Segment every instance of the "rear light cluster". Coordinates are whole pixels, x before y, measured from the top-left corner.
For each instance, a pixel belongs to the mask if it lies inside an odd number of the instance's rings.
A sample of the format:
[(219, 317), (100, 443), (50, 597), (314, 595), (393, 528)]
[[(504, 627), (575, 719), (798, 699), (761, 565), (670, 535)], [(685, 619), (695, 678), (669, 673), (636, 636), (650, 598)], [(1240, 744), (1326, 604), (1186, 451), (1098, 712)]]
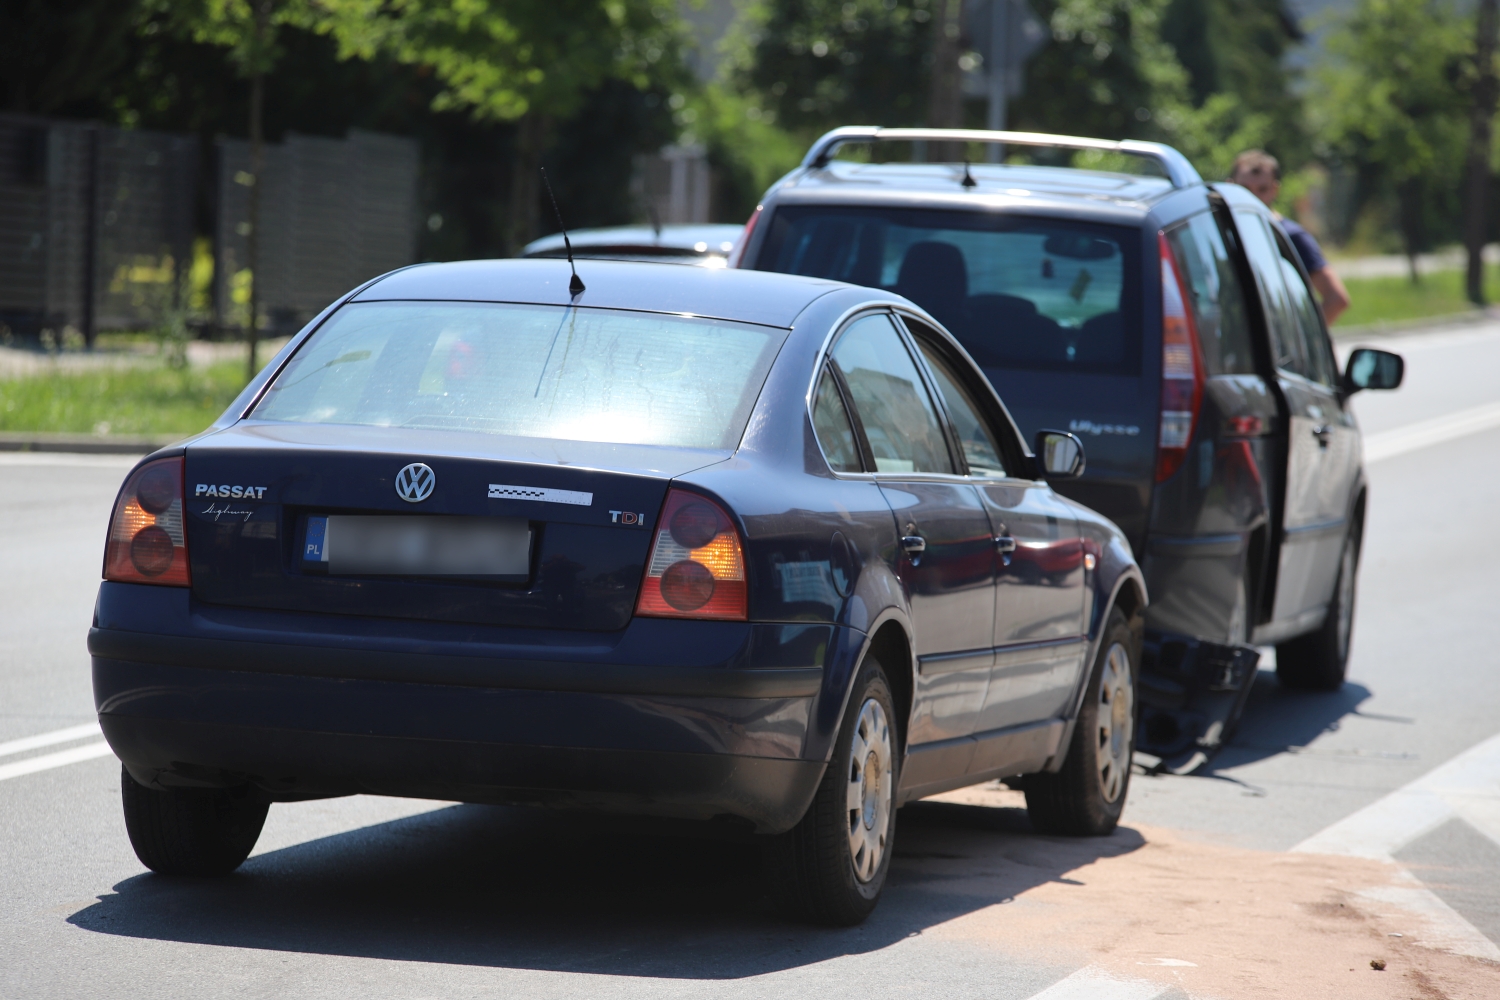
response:
[(109, 581), (177, 586), (190, 586), (190, 580), (183, 520), (184, 498), (183, 486), (184, 460), (180, 457), (155, 461), (139, 468), (127, 480), (116, 503), (109, 527), (104, 564), (104, 578)]
[(686, 491), (671, 489), (668, 493), (655, 535), (636, 611), (641, 616), (733, 620), (747, 619), (747, 595), (742, 544), (736, 528), (723, 509), (711, 501)]
[(1204, 366), (1194, 318), (1188, 306), (1188, 291), (1166, 236), (1163, 232), (1159, 237), (1162, 291), (1162, 375), (1156, 482), (1162, 482), (1174, 475), (1185, 461), (1202, 400), (1204, 385)]
[(758, 205), (747, 221), (733, 251), (732, 251), (728, 262), (730, 267), (746, 267), (745, 256), (747, 249), (763, 210), (763, 205)]

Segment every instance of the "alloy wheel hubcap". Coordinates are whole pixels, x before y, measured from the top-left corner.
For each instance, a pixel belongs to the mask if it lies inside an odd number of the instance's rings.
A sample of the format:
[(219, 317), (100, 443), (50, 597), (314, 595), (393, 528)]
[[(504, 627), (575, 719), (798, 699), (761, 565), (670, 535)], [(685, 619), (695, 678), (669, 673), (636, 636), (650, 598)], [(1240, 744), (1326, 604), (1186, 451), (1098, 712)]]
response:
[(862, 705), (853, 736), (849, 764), (847, 799), (847, 815), (850, 855), (856, 877), (862, 882), (868, 882), (878, 870), (885, 854), (893, 790), (891, 767), (892, 749), (889, 724), (885, 711), (878, 701), (871, 697)]
[(1111, 803), (1117, 801), (1123, 791), (1130, 765), (1134, 718), (1134, 692), (1128, 652), (1121, 643), (1113, 643), (1107, 651), (1100, 687), (1097, 717), (1098, 731), (1097, 762), (1101, 792), (1105, 801)]

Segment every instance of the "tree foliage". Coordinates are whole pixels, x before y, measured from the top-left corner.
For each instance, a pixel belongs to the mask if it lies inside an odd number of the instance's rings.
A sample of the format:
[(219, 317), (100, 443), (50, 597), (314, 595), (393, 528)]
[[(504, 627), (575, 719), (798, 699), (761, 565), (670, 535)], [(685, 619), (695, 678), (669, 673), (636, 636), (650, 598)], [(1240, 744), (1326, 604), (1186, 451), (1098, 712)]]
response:
[(610, 79), (621, 79), (645, 90), (663, 69), (673, 74), (682, 31), (674, 7), (662, 0), (314, 0), (305, 27), (335, 37), (342, 57), (370, 59), (383, 54), (401, 63), (429, 68), (443, 86), (432, 104), (435, 110), (463, 110), (482, 120), (512, 121), (532, 111), (561, 117), (576, 112), (588, 93)]
[(767, 0), (754, 10), (748, 42), (749, 53), (736, 74), (740, 90), (757, 94), (772, 122), (805, 138), (838, 124), (919, 125), (923, 121), (930, 68), (931, 0)]
[(128, 62), (132, 26), (138, 14), (131, 0), (8, 0), (0, 6), (0, 107), (13, 112), (40, 114), (57, 113), (82, 100), (87, 106), (99, 89)]
[(1457, 202), (1468, 130), (1468, 94), (1473, 70), (1469, 21), (1445, 0), (1360, 0), (1328, 39), (1329, 62), (1318, 72), (1319, 97), (1312, 111), (1327, 157), (1349, 164), (1359, 176), (1363, 201), (1393, 191), (1398, 199), (1400, 228), (1409, 254), (1456, 235), (1459, 210)]

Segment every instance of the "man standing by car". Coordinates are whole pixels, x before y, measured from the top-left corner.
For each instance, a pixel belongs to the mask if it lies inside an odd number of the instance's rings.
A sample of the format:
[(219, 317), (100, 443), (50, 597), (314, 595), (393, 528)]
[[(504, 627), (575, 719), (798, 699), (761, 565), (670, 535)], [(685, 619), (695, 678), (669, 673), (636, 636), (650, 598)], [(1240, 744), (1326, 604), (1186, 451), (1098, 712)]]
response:
[[(1341, 280), (1329, 265), (1314, 237), (1296, 222), (1277, 215), (1303, 263), (1313, 286), (1319, 294), (1326, 321), (1330, 326), (1350, 305), (1349, 295)], [(1275, 158), (1261, 149), (1251, 149), (1236, 156), (1229, 180), (1245, 187), (1273, 210), (1281, 187), (1279, 164)]]

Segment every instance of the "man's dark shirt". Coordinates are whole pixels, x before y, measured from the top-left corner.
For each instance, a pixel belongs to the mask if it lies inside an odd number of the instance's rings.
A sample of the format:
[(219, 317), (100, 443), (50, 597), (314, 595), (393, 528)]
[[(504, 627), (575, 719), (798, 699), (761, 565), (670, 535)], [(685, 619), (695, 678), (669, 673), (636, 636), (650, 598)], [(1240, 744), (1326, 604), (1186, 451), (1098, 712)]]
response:
[(1329, 266), (1315, 238), (1304, 228), (1294, 221), (1284, 218), (1279, 220), (1302, 261), (1309, 275), (1315, 274)]

